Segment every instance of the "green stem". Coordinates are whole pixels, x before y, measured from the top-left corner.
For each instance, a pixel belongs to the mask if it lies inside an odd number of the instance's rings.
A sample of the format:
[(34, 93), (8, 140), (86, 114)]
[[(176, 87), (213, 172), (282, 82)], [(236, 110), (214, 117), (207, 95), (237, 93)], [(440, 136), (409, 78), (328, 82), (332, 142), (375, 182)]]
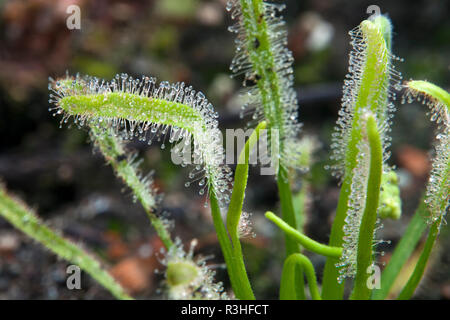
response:
[(421, 280), (423, 275), (433, 247), (439, 233), (439, 227), (441, 222), (440, 219), (433, 223), (430, 229), (425, 245), (418, 261), (414, 270), (407, 283), (401, 292), (398, 297), (399, 300), (407, 300), (411, 298)]
[(426, 210), (426, 205), (422, 199), (420, 206), (416, 211), (400, 241), (396, 247), (388, 263), (381, 276), (380, 289), (373, 291), (372, 299), (377, 300), (384, 300), (388, 295), (391, 288), (406, 262), (414, 251), (414, 249), (421, 238), (427, 226), (427, 224), (424, 218)]
[[(296, 228), (296, 224), (293, 205), (292, 198), (292, 194), (290, 188), (289, 182), (287, 176), (287, 171), (284, 167), (280, 167), (280, 172), (277, 179), (278, 188), (281, 205), (282, 217), (286, 224), (293, 228)], [(286, 247), (287, 257), (293, 253), (297, 253), (299, 250), (298, 244), (292, 239), (286, 235)]]
[(260, 130), (265, 129), (267, 124), (263, 120), (255, 129), (247, 141), (243, 150), (241, 151), (235, 173), (235, 180), (227, 215), (227, 227), (232, 243), (232, 252), (234, 261), (239, 265), (239, 270), (243, 270), (243, 272), (240, 276), (241, 282), (245, 287), (244, 291), (248, 293), (250, 297), (254, 295), (249, 293), (252, 292), (251, 286), (246, 272), (241, 245), (239, 238), (239, 223), (241, 215), (247, 182), (249, 166), (249, 158), (250, 152), (258, 140), (260, 135)]
[(306, 179), (302, 179), (302, 183), (301, 188), (298, 192), (297, 194), (293, 195), (293, 202), (295, 217), (296, 224), (296, 228), (299, 232), (303, 232), (305, 223), (306, 208), (306, 204), (307, 200), (309, 184)]
[[(144, 183), (137, 172), (135, 166), (130, 163), (129, 159), (125, 156), (126, 154), (121, 142), (115, 136), (114, 131), (105, 129), (95, 125), (90, 126), (92, 137), (107, 161), (113, 168), (117, 175), (129, 186), (133, 193), (141, 203), (152, 225), (166, 248), (168, 249), (174, 245), (166, 224), (153, 211), (155, 204), (155, 199), (149, 186)], [(124, 160), (118, 160), (122, 158)]]
[(371, 292), (367, 284), (368, 275), (367, 270), (372, 264), (373, 260), (372, 254), (373, 250), (373, 240), (380, 194), (382, 171), (382, 161), (383, 155), (380, 134), (379, 134), (375, 118), (370, 115), (367, 120), (367, 134), (369, 142), (370, 152), (370, 168), (367, 186), (367, 194), (364, 211), (361, 223), (359, 234), (357, 256), (357, 270), (354, 288), (352, 295), (352, 299), (369, 299)]
[(304, 235), (295, 229), (290, 226), (284, 221), (273, 213), (269, 211), (264, 216), (278, 226), (286, 235), (286, 236), (302, 245), (306, 249), (321, 255), (329, 257), (339, 258), (342, 253), (342, 248), (336, 247), (331, 247), (320, 243)]
[(310, 198), (311, 180), (311, 171), (313, 160), (313, 155), (316, 150), (318, 145), (318, 141), (314, 137), (308, 136), (304, 136), (298, 143), (298, 148), (300, 153), (300, 157), (298, 160), (298, 164), (303, 168), (308, 170), (310, 172), (307, 174), (302, 174), (298, 177), (300, 185), (300, 189), (295, 193), (293, 193), (293, 204), (296, 224), (296, 228), (299, 232), (304, 233), (304, 227), (306, 223), (306, 215), (308, 207), (308, 199)]
[(264, 121), (259, 123), (247, 141), (243, 150), (241, 151), (235, 173), (235, 180), (228, 210), (227, 217), (227, 227), (233, 241), (233, 236), (238, 237), (238, 229), (239, 221), (241, 216), (246, 187), (247, 185), (249, 165), (249, 156), (250, 152), (258, 140), (260, 135), (260, 130), (266, 129), (267, 123)]
[[(296, 228), (296, 224), (293, 204), (292, 195), (288, 178), (287, 168), (280, 166), (278, 175), (277, 179), (278, 191), (280, 199), (281, 204), (282, 218), (291, 228)], [(297, 242), (292, 239), (285, 233), (286, 256), (299, 252), (300, 248)], [(297, 276), (296, 278), (297, 296), (301, 299), (305, 299), (304, 288), (304, 282), (303, 280), (302, 271), (300, 270), (301, 266), (298, 266)]]
[[(343, 243), (343, 239), (344, 233), (343, 228), (345, 223), (346, 213), (348, 209), (348, 203), (351, 190), (351, 182), (347, 178), (343, 183), (340, 192), (335, 218), (333, 223), (329, 242), (329, 246), (334, 247), (341, 247)], [(344, 291), (344, 281), (341, 283), (338, 282), (339, 272), (336, 265), (339, 261), (339, 258), (328, 257), (325, 265), (322, 286), (322, 293), (323, 299), (330, 300), (337, 300), (342, 299)]]
[(295, 277), (295, 270), (297, 265), (301, 266), (305, 273), (308, 281), (311, 296), (313, 300), (321, 300), (321, 298), (317, 284), (316, 276), (314, 268), (312, 264), (308, 258), (300, 253), (296, 253), (289, 256), (285, 261), (283, 269), (281, 282), (280, 293), (280, 300), (293, 300), (296, 298)]
[(42, 222), (38, 218), (35, 214), (22, 203), (14, 199), (8, 195), (2, 186), (0, 186), (0, 215), (8, 221), (14, 226), (26, 234), (30, 237), (43, 245), (61, 258), (70, 262), (78, 266), (85, 271), (105, 288), (114, 296), (119, 299), (132, 299), (116, 281), (111, 276), (108, 272), (101, 267), (100, 263), (78, 246), (68, 240), (65, 239), (49, 228)]
[(227, 267), (228, 274), (235, 294), (237, 299), (250, 300), (254, 300), (255, 298), (248, 280), (244, 264), (239, 262), (234, 256), (233, 249), (224, 224), (222, 218), (220, 208), (217, 200), (215, 194), (211, 192), (210, 195), (211, 211), (216, 232)]

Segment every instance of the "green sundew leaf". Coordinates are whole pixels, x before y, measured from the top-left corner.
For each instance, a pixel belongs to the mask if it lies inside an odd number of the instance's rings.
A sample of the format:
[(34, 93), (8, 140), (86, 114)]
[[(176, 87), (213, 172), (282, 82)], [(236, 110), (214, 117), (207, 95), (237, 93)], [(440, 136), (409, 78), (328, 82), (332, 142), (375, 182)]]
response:
[(79, 115), (89, 118), (118, 118), (129, 119), (140, 122), (144, 122), (159, 123), (172, 126), (176, 126), (187, 130), (191, 132), (194, 131), (194, 127), (202, 120), (201, 116), (191, 108), (185, 105), (178, 103), (169, 102), (159, 99), (152, 99), (128, 93), (122, 93), (114, 92), (106, 95), (102, 94), (94, 94), (64, 97), (59, 102), (61, 107), (66, 113), (74, 116)]
[(235, 263), (233, 255), (233, 248), (221, 215), (221, 212), (214, 194), (211, 194), (211, 208), (213, 220), (217, 235), (227, 267), (228, 274), (235, 294), (238, 299), (254, 300), (255, 298), (247, 278), (245, 269), (242, 263)]
[(429, 217), (428, 221), (431, 226), (437, 221), (441, 221), (448, 211), (450, 204), (450, 130), (450, 94), (444, 90), (435, 85), (425, 81), (414, 81), (408, 81), (405, 85), (407, 89), (403, 101), (407, 100), (411, 103), (413, 99), (422, 99), (422, 103), (427, 105), (430, 109), (431, 113), (431, 120), (438, 123), (436, 134), (437, 143), (435, 149), (435, 154), (432, 160), (432, 168), (427, 186), (425, 201), (429, 210)]
[(370, 152), (370, 164), (369, 173), (367, 181), (367, 195), (365, 198), (365, 203), (364, 212), (360, 224), (357, 246), (356, 269), (357, 267), (354, 289), (352, 295), (352, 299), (369, 299), (372, 290), (368, 288), (367, 281), (369, 275), (367, 269), (373, 265), (373, 242), (377, 217), (377, 213), (379, 205), (380, 192), (382, 175), (382, 150), (381, 139), (374, 115), (369, 115), (367, 119), (367, 136)]
[(292, 68), (293, 56), (286, 46), (287, 40), (287, 32), (284, 27), (285, 22), (277, 14), (284, 9), (284, 5), (269, 3), (259, 0), (233, 0), (228, 2), (227, 8), (231, 13), (231, 17), (237, 21), (229, 30), (238, 34), (236, 38), (236, 53), (230, 68), (236, 75), (244, 75), (244, 86), (249, 87), (244, 97), (248, 99), (244, 109), (249, 105), (256, 106), (252, 120), (266, 120), (270, 135), (271, 130), (277, 130), (278, 136), (273, 136), (274, 141), (270, 142), (274, 148), (271, 155), (273, 159), (279, 159), (280, 165), (287, 168), (296, 166), (300, 155), (297, 145), (297, 137), (301, 126), (298, 120), (298, 106), (297, 97), (293, 87), (293, 72)]
[[(391, 54), (389, 46), (390, 39), (391, 25), (388, 18), (384, 16), (377, 16), (374, 20), (364, 20), (358, 27), (350, 31), (351, 42), (353, 49), (349, 57), (349, 73), (344, 82), (342, 106), (337, 123), (336, 130), (332, 137), (333, 159), (336, 163), (331, 167), (335, 176), (342, 178), (342, 185), (337, 210), (330, 237), (330, 246), (342, 246), (343, 242), (345, 221), (352, 199), (364, 198), (363, 188), (358, 192), (354, 180), (362, 178), (354, 175), (361, 153), (360, 145), (364, 135), (363, 132), (364, 122), (360, 117), (369, 110), (375, 117), (381, 138), (382, 153), (387, 154), (387, 148), (389, 141), (387, 134), (390, 124), (391, 114), (394, 108), (391, 102), (395, 96), (391, 91), (391, 86), (397, 89), (400, 75), (394, 68), (391, 62), (395, 57)], [(324, 272), (323, 293), (323, 299), (341, 299), (343, 295), (344, 284), (337, 281), (339, 274), (336, 259), (328, 258), (326, 264)], [(383, 163), (384, 171), (389, 171), (384, 161), (388, 157), (384, 156)], [(360, 228), (345, 227), (358, 233)], [(364, 209), (363, 203), (359, 211)], [(357, 237), (352, 238), (357, 242)], [(342, 261), (338, 264), (342, 267)], [(349, 276), (354, 272), (349, 272)]]
[(200, 256), (194, 257), (194, 250), (198, 242), (197, 239), (192, 240), (188, 251), (185, 252), (184, 245), (178, 237), (173, 246), (161, 255), (160, 259), (160, 263), (166, 267), (164, 274), (165, 278), (163, 282), (163, 287), (169, 299), (178, 300), (230, 300), (223, 287), (222, 282), (214, 282), (215, 274), (214, 267), (205, 263), (205, 258)]
[(447, 112), (449, 112), (450, 106), (450, 94), (443, 89), (427, 81), (419, 80), (411, 80), (406, 82), (405, 86), (409, 90), (411, 94), (414, 92), (424, 95), (427, 99), (431, 100), (430, 102), (434, 104), (434, 107), (436, 107), (436, 104), (443, 104), (447, 108)]
[(238, 239), (238, 227), (241, 215), (247, 182), (248, 176), (249, 162), (250, 152), (259, 139), (260, 131), (265, 129), (267, 124), (263, 120), (252, 133), (240, 154), (237, 166), (236, 165), (235, 181), (227, 215), (227, 224), (228, 232)]
[[(139, 79), (134, 79), (125, 74), (120, 74), (110, 81), (89, 77), (66, 78), (50, 82), (49, 89), (53, 91), (50, 95), (50, 102), (56, 105), (49, 110), (54, 110), (56, 114), (63, 114), (62, 122), (67, 122), (69, 117), (73, 117), (76, 124), (80, 126), (87, 124), (91, 127), (98, 126), (105, 128), (111, 127), (117, 133), (122, 132), (126, 138), (138, 137), (151, 143), (154, 139), (163, 140), (161, 147), (165, 148), (166, 135), (170, 143), (179, 142), (172, 150), (173, 154), (178, 157), (181, 165), (194, 164), (195, 168), (189, 174), (191, 180), (197, 181), (201, 188), (200, 195), (207, 194), (206, 188), (214, 192), (221, 206), (225, 206), (229, 202), (230, 185), (232, 181), (232, 173), (229, 167), (224, 164), (224, 152), (217, 119), (218, 115), (214, 110), (212, 105), (201, 92), (197, 92), (183, 83), (170, 84), (162, 81), (158, 86), (155, 78), (143, 77)], [(191, 150), (192, 141), (195, 148)], [(188, 181), (187, 186), (192, 183)]]
[[(349, 79), (344, 81), (344, 95), (342, 101), (342, 108), (333, 139), (333, 158), (337, 163), (334, 168), (336, 176), (347, 177), (351, 177), (352, 171), (355, 166), (355, 158), (358, 151), (357, 145), (362, 136), (360, 118), (362, 109), (366, 108), (376, 115), (379, 127), (383, 128), (382, 123), (388, 127), (390, 123), (388, 119), (393, 107), (386, 99), (393, 98), (389, 91), (389, 81), (393, 82), (398, 89), (398, 81), (394, 77), (398, 75), (391, 64), (392, 56), (385, 42), (385, 37), (383, 33), (391, 29), (381, 28), (388, 22), (382, 23), (388, 18), (380, 16), (373, 22), (367, 19), (350, 32), (354, 49), (350, 54), (349, 69), (350, 73), (345, 77)], [(383, 131), (383, 140), (387, 139)]]
[(4, 187), (0, 184), (0, 215), (15, 227), (23, 232), (30, 237), (43, 245), (51, 251), (63, 259), (75, 264), (85, 271), (110, 292), (114, 296), (119, 299), (132, 299), (125, 292), (123, 288), (117, 283), (107, 271), (103, 269), (98, 261), (84, 250), (75, 244), (64, 238), (48, 227), (25, 205), (18, 200), (8, 195)]
[(167, 281), (170, 286), (175, 286), (184, 285), (193, 281), (198, 277), (200, 272), (197, 265), (189, 261), (177, 261), (168, 264), (166, 273)]
[(438, 142), (435, 149), (435, 155), (432, 161), (432, 168), (428, 183), (424, 201), (428, 210), (428, 222), (431, 226), (427, 238), (425, 245), (414, 270), (407, 283), (399, 295), (397, 299), (408, 299), (412, 297), (423, 276), (426, 267), (433, 248), (438, 236), (441, 225), (450, 206), (450, 137), (449, 94), (444, 90), (432, 84), (425, 81), (410, 81), (406, 83), (407, 88), (405, 96), (410, 103), (414, 98), (419, 99), (424, 98), (422, 102), (431, 108), (431, 120), (435, 121), (439, 124), (436, 136)]
[(386, 47), (390, 50), (391, 50), (392, 44), (392, 29), (393, 29), (391, 21), (385, 16), (381, 15), (375, 15), (369, 20), (371, 21), (376, 25), (377, 25), (381, 32), (385, 41), (386, 45)]

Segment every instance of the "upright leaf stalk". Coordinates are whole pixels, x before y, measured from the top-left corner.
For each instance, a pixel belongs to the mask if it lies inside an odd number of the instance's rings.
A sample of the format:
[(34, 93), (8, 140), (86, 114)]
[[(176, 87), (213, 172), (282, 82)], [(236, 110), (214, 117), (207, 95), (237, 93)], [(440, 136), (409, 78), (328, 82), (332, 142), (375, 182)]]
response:
[[(235, 75), (244, 75), (243, 83), (246, 88), (243, 94), (246, 101), (243, 107), (243, 114), (251, 110), (252, 116), (252, 122), (266, 120), (268, 132), (268, 144), (273, 167), (277, 180), (283, 218), (292, 228), (296, 226), (294, 210), (289, 180), (289, 168), (298, 166), (300, 154), (299, 150), (298, 137), (301, 125), (298, 121), (298, 108), (297, 97), (293, 87), (292, 55), (287, 46), (287, 31), (284, 26), (285, 22), (277, 15), (285, 6), (269, 3), (262, 0), (230, 0), (227, 5), (227, 9), (231, 12), (231, 17), (237, 22), (228, 29), (237, 34), (236, 41), (236, 53), (230, 68)], [(287, 255), (298, 252), (299, 248), (297, 244), (290, 239), (286, 237), (286, 249)], [(303, 290), (303, 279), (299, 277), (299, 295)]]
[(344, 83), (342, 103), (342, 107), (333, 138), (333, 153), (332, 158), (337, 163), (332, 167), (333, 174), (341, 179), (342, 184), (336, 213), (331, 232), (329, 245), (336, 247), (344, 246), (344, 253), (339, 261), (333, 258), (328, 258), (325, 266), (322, 293), (324, 299), (342, 299), (344, 287), (343, 281), (345, 277), (352, 277), (356, 275), (356, 253), (358, 249), (359, 229), (365, 206), (364, 198), (367, 185), (367, 178), (369, 173), (368, 148), (362, 150), (364, 134), (365, 121), (363, 117), (369, 112), (375, 118), (381, 139), (383, 172), (390, 170), (384, 162), (389, 156), (388, 148), (390, 139), (387, 135), (394, 107), (391, 101), (396, 96), (390, 87), (393, 83), (397, 89), (398, 80), (401, 75), (392, 67), (391, 60), (395, 58), (390, 52), (391, 25), (389, 19), (383, 16), (377, 16), (373, 19), (364, 21), (356, 28), (350, 31), (351, 41), (353, 48), (349, 58), (349, 72)]

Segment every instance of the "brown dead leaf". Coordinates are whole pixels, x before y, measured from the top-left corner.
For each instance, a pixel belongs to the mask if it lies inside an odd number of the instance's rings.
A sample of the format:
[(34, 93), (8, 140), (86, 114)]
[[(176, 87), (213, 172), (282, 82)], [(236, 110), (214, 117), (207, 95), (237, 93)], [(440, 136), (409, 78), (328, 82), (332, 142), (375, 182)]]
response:
[(403, 145), (405, 146), (400, 147), (397, 156), (398, 162), (400, 166), (408, 170), (413, 175), (417, 178), (421, 178), (425, 177), (428, 173), (430, 169), (430, 163), (428, 155), (425, 151), (418, 149), (408, 145)]
[(151, 283), (150, 275), (148, 270), (141, 262), (139, 258), (132, 257), (124, 259), (114, 266), (110, 271), (113, 277), (127, 290), (131, 293), (136, 293), (141, 291), (149, 287)]

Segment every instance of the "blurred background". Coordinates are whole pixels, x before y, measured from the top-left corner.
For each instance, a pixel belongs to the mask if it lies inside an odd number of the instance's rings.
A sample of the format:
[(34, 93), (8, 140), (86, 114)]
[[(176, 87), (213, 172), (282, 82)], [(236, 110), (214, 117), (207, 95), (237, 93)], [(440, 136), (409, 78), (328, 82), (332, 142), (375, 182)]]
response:
[[(11, 192), (19, 196), (53, 227), (61, 230), (68, 237), (82, 243), (104, 260), (112, 273), (135, 297), (145, 299), (164, 299), (160, 274), (154, 272), (162, 267), (157, 258), (161, 245), (150, 225), (143, 210), (113, 173), (100, 154), (93, 151), (85, 131), (65, 126), (59, 129), (59, 120), (48, 112), (48, 76), (57, 77), (78, 72), (108, 79), (122, 71), (135, 76), (152, 75), (161, 80), (184, 81), (206, 94), (220, 114), (220, 128), (243, 128), (247, 119), (241, 120), (238, 95), (242, 80), (230, 78), (229, 65), (234, 54), (234, 35), (226, 30), (232, 22), (225, 9), (226, 0), (82, 1), (17, 0), (0, 2), (0, 178)], [(445, 0), (356, 1), (328, 0), (303, 1), (287, 0), (284, 14), (289, 31), (289, 46), (294, 56), (295, 87), (298, 92), (303, 133), (314, 136), (318, 144), (313, 166), (307, 177), (311, 185), (305, 232), (318, 241), (327, 242), (339, 191), (337, 182), (324, 167), (329, 161), (330, 138), (340, 106), (341, 90), (348, 63), (349, 43), (348, 31), (368, 17), (365, 9), (374, 3), (391, 17), (394, 27), (393, 52), (406, 60), (396, 65), (406, 79), (427, 79), (448, 90), (450, 86), (450, 2)], [(81, 290), (67, 290), (66, 285), (66, 263), (11, 227), (4, 219), (0, 218), (0, 299), (111, 299), (110, 294), (83, 273)], [(155, 180), (164, 197), (158, 211), (169, 215), (175, 222), (174, 232), (187, 244), (194, 238), (198, 238), (197, 254), (215, 256), (208, 262), (217, 270), (217, 278), (230, 288), (209, 212), (196, 188), (184, 188), (188, 169), (173, 165), (168, 151), (136, 141), (129, 144), (144, 160), (143, 171), (156, 170)], [(391, 250), (403, 233), (424, 189), (430, 167), (429, 158), (434, 135), (424, 106), (417, 103), (402, 105), (398, 101), (394, 122), (391, 164), (396, 165), (400, 176), (403, 214), (399, 221), (386, 221), (378, 237), (393, 242), (379, 247), (380, 263), (388, 261)], [(259, 167), (250, 171), (244, 211), (251, 212), (256, 236), (244, 240), (244, 253), (257, 298), (276, 299), (284, 252), (282, 235), (262, 216), (266, 210), (278, 211), (278, 198), (275, 180), (270, 176), (259, 176)], [(431, 264), (415, 298), (450, 299), (450, 243), (448, 227), (444, 227)], [(71, 3), (81, 7), (81, 30), (68, 30), (66, 9)], [(325, 259), (313, 254), (312, 259), (320, 279)]]

